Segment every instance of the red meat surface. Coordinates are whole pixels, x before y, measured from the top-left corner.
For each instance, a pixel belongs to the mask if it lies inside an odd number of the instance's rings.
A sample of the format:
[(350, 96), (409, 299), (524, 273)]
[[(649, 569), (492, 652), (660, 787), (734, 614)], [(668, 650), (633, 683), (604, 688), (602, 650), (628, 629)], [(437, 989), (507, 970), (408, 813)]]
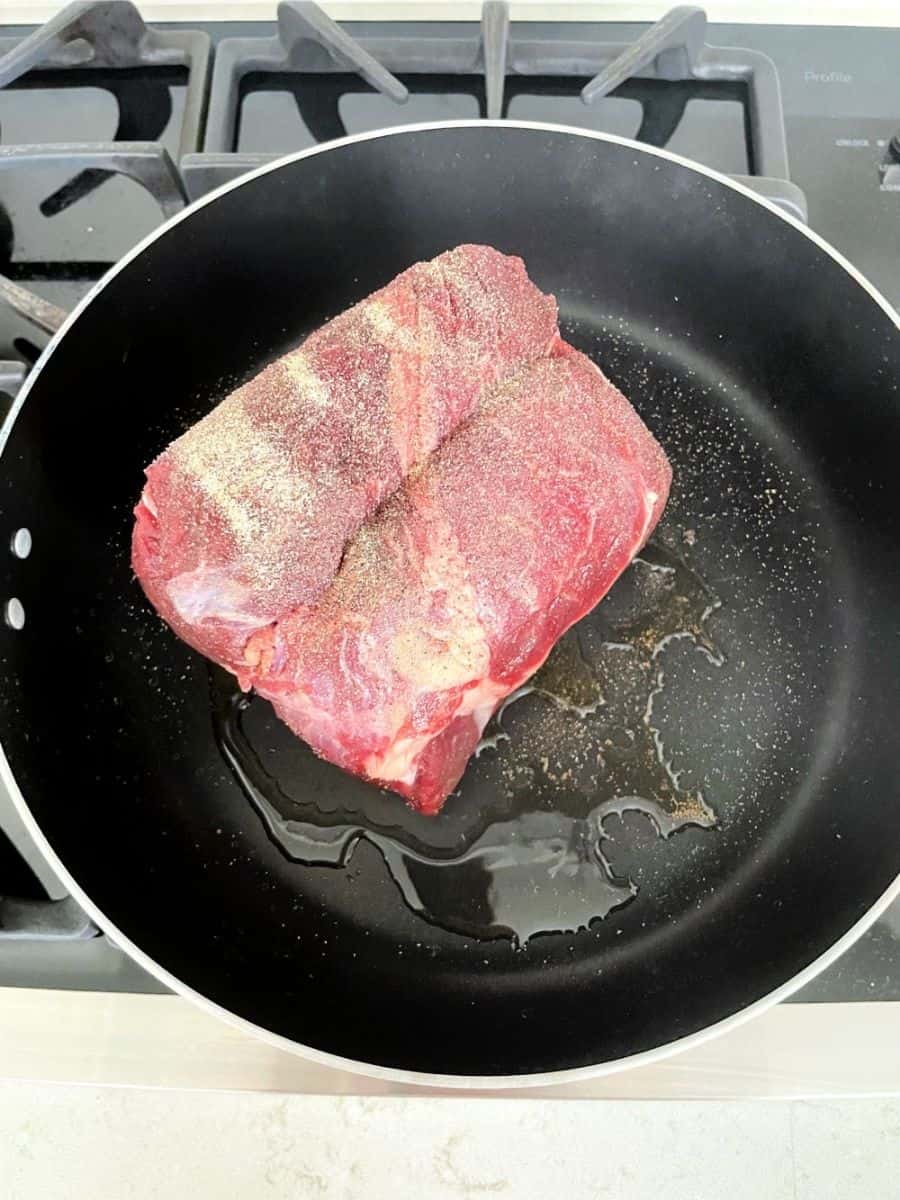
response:
[(150, 465), (133, 532), (133, 565), (148, 598), (181, 637), (269, 699), (282, 719), (318, 753), (347, 770), (395, 790), (423, 812), (436, 813), (456, 785), (492, 711), (539, 667), (561, 634), (595, 605), (648, 538), (666, 502), (671, 474), (665, 455), (626, 399), (589, 360), (559, 339), (555, 301), (530, 284), (521, 261), (486, 247), (464, 246), (416, 267), (327, 325), (232, 394)]
[(270, 699), (281, 718), (323, 757), (400, 793), (423, 812), (436, 813), (456, 785), (496, 705), (540, 666), (559, 636), (598, 602), (649, 536), (665, 504), (672, 474), (664, 454), (627, 400), (586, 357), (560, 341), (550, 357), (528, 364), (483, 400), (477, 413), (362, 527), (347, 548), (340, 571), (315, 607), (300, 610), (254, 638), (254, 688)]
[(484, 246), (461, 246), (427, 263), (416, 264), (378, 292), (337, 317), (233, 393), (150, 464), (133, 535), (133, 567), (147, 595), (167, 623), (188, 643), (252, 683), (245, 652), (250, 637), (297, 608), (314, 602), (332, 580), (346, 544), (369, 515), (474, 411), (483, 394), (526, 361), (547, 354), (558, 337), (556, 303), (530, 283), (521, 260)]

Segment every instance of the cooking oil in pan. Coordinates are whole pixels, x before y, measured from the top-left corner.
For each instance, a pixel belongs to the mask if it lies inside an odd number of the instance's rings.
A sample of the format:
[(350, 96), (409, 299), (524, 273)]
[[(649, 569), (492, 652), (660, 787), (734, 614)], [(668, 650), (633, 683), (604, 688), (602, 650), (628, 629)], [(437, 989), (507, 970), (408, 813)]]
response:
[[(564, 637), (528, 684), (508, 698), (491, 722), (461, 785), (462, 795), (436, 819), (411, 813), (397, 797), (353, 780), (352, 812), (343, 801), (310, 803), (307, 771), (258, 751), (263, 739), (250, 719), (255, 710), (262, 724), (276, 721), (265, 702), (241, 695), (227, 675), (215, 670), (212, 679), (214, 718), (222, 753), (277, 844), (290, 858), (309, 866), (346, 867), (362, 839), (378, 848), (406, 904), (432, 923), (476, 937), (508, 936), (521, 945), (536, 933), (576, 931), (630, 900), (637, 890), (630, 880), (617, 877), (605, 852), (611, 839), (608, 818), (630, 812), (642, 812), (663, 838), (688, 825), (710, 828), (716, 817), (700, 790), (684, 788), (656, 721), (655, 709), (666, 688), (665, 652), (675, 639), (689, 639), (713, 668), (723, 663), (706, 625), (718, 602), (700, 578), (661, 537), (646, 547), (598, 608)], [(344, 774), (320, 761), (293, 739), (290, 744), (319, 782), (330, 777), (351, 786)]]

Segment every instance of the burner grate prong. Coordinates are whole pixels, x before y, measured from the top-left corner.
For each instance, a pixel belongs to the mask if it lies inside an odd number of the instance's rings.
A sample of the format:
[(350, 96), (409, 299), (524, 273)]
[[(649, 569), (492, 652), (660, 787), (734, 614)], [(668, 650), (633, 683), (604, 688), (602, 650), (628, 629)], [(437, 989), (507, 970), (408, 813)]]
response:
[[(27, 369), (24, 363), (14, 360), (0, 360), (0, 401), (7, 397), (8, 401), (13, 400), (24, 382), (27, 373)], [(3, 411), (8, 411), (9, 404), (7, 403)]]
[(508, 52), (510, 23), (508, 3), (504, 0), (485, 0), (482, 8), (481, 29), (482, 49), (484, 64), (486, 99), (486, 115), (489, 120), (502, 118)]
[(408, 98), (408, 88), (330, 18), (311, 0), (282, 0), (278, 7), (279, 38), (288, 56), (292, 55), (298, 43), (311, 40), (321, 46), (339, 64), (357, 73), (374, 88), (398, 103), (404, 103)]
[(707, 22), (706, 13), (702, 8), (691, 6), (677, 6), (667, 13), (583, 87), (581, 99), (587, 104), (606, 96), (637, 73), (655, 63), (658, 78), (671, 80), (688, 79), (692, 77), (704, 44)]
[(89, 64), (93, 67), (124, 68), (145, 65), (179, 65), (184, 57), (176, 48), (158, 42), (147, 28), (135, 6), (128, 0), (110, 0), (106, 2), (76, 0), (22, 41), (0, 59), (0, 88), (7, 85), (50, 58), (62, 57), (70, 66)]
[(85, 169), (102, 171), (104, 175), (121, 174), (142, 185), (156, 200), (164, 216), (169, 217), (182, 209), (188, 201), (181, 177), (165, 147), (155, 142), (98, 142), (0, 146), (0, 169), (16, 169), (25, 165), (78, 165)]
[(43, 332), (51, 335), (56, 333), (65, 320), (68, 314), (63, 310), (10, 280), (0, 274), (0, 298), (4, 301), (20, 316), (24, 318), (33, 326)]

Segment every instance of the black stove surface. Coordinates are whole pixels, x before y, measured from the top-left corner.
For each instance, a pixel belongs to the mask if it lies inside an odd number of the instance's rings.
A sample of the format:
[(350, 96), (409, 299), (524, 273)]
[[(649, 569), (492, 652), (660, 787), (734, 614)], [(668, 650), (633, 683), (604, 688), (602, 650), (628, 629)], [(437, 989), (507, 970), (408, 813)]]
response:
[[(214, 45), (214, 71), (204, 145), (193, 146), (190, 177), (184, 157), (184, 111), (190, 107), (187, 69), (181, 66), (83, 71), (36, 68), (0, 92), (0, 271), (64, 308), (70, 308), (106, 269), (163, 219), (159, 200), (132, 179), (55, 163), (2, 170), (3, 148), (28, 143), (147, 141), (160, 143), (182, 165), (191, 197), (262, 160), (342, 135), (403, 123), (485, 116), (489, 103), (483, 70), (473, 58), (472, 70), (453, 56), (468, 37), (477, 49), (477, 26), (365, 22), (343, 27), (368, 45), (392, 47), (399, 64), (432, 57), (452, 70), (391, 69), (410, 95), (403, 105), (349, 71), (280, 68), (272, 24), (212, 24), (200, 27)], [(780, 79), (790, 178), (804, 193), (811, 227), (846, 255), (894, 304), (900, 306), (900, 183), (887, 172), (890, 139), (900, 128), (900, 30), (710, 25), (705, 33), (708, 45), (762, 53), (774, 62)], [(593, 71), (587, 58), (579, 72), (579, 45), (632, 42), (647, 29), (643, 24), (514, 25), (502, 113), (504, 117), (580, 125), (662, 145), (721, 171), (746, 177), (762, 174), (755, 84), (743, 78), (629, 80), (589, 107), (578, 96)], [(139, 990), (160, 988), (102, 937), (72, 942), (0, 941), (0, 983)], [(807, 1001), (900, 1000), (900, 906), (895, 906), (852, 949), (794, 998)], [(60, 894), (0, 802), (0, 880), (0, 892), (44, 894), (20, 861), (23, 850), (55, 897)], [(32, 361), (47, 338), (0, 304), (0, 360)], [(234, 74), (226, 119), (216, 108), (225, 67), (234, 60), (248, 68)], [(0, 26), (0, 56), (29, 32)], [(516, 43), (520, 38), (530, 49), (516, 68)]]

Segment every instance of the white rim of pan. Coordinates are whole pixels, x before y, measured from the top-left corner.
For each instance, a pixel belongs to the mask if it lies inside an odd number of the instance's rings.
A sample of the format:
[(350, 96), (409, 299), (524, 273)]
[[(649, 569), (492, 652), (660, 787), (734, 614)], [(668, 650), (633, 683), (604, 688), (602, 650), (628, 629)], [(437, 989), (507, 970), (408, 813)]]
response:
[[(543, 1073), (506, 1076), (466, 1076), (431, 1073), (382, 1066), (346, 1058), (309, 1047), (253, 1023), (208, 999), (167, 971), (135, 945), (88, 897), (52, 848), (29, 809), (0, 746), (0, 780), (7, 789), (29, 833), (66, 890), (105, 933), (138, 964), (172, 990), (235, 1027), (278, 1048), (306, 1058), (323, 1066), (410, 1086), (471, 1090), (513, 1089), (567, 1084), (655, 1063), (734, 1029), (796, 992), (837, 959), (880, 917), (900, 894), (900, 874), (864, 915), (824, 953), (778, 988), (730, 1016), (696, 1032), (650, 1050), (600, 1064)], [(167, 231), (219, 197), (289, 163), (327, 153), (353, 143), (413, 133), (456, 128), (514, 128), (562, 134), (621, 145), (643, 154), (669, 160), (747, 197), (802, 234), (838, 263), (900, 329), (900, 317), (886, 299), (848, 260), (802, 222), (756, 192), (718, 172), (666, 150), (640, 144), (627, 138), (554, 123), (481, 119), (411, 124), (353, 135), (273, 160), (219, 187), (175, 215), (138, 243), (83, 297), (47, 345), (19, 393), (0, 431), (1, 456), (13, 425), (42, 370), (62, 340), (84, 310), (120, 272)]]

